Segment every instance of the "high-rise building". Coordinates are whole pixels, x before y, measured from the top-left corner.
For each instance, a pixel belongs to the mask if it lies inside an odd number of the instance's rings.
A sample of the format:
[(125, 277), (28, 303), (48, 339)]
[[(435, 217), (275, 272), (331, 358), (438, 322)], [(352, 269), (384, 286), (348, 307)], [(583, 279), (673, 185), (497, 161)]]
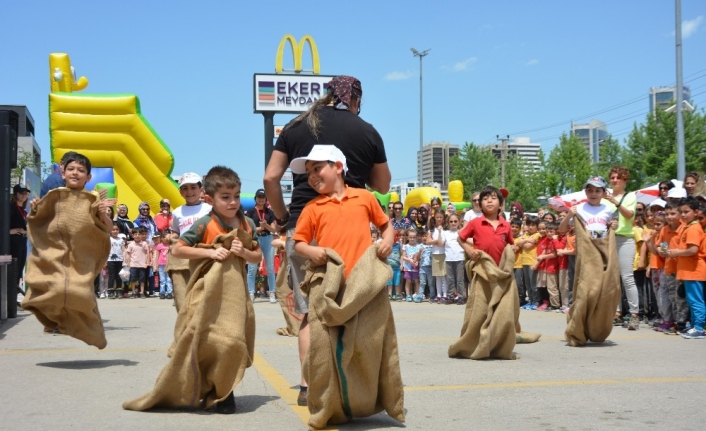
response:
[[(506, 157), (513, 155), (520, 156), (529, 164), (532, 169), (536, 171), (541, 169), (539, 158), (538, 156), (541, 149), (541, 144), (531, 142), (529, 137), (516, 137), (511, 141), (507, 142), (507, 152)], [(501, 159), (502, 153), (501, 145), (497, 144), (491, 144), (489, 146), (495, 156), (499, 159)]]
[(583, 124), (576, 124), (572, 122), (571, 127), (571, 133), (579, 138), (585, 145), (590, 155), (590, 160), (594, 163), (598, 163), (600, 159), (600, 150), (608, 136), (606, 125), (601, 120), (592, 119), (589, 123)]
[[(677, 96), (676, 87), (651, 87), (649, 94), (649, 103), (650, 111), (653, 115), (657, 109), (665, 110), (676, 103)], [(683, 86), (682, 98), (684, 102), (691, 103), (690, 95), (691, 93), (689, 86)]]
[(31, 155), (35, 166), (32, 170), (41, 178), (41, 150), (34, 138), (35, 129), (33, 117), (25, 105), (0, 105), (0, 110), (5, 110), (14, 111), (18, 116), (18, 128), (17, 132), (18, 154), (18, 160), (22, 151)]
[(433, 142), (424, 146), (417, 154), (417, 177), (420, 185), (428, 185), (432, 183), (439, 183), (442, 189), (446, 189), (448, 185), (451, 172), (450, 159), (459, 153), (459, 147), (445, 142)]

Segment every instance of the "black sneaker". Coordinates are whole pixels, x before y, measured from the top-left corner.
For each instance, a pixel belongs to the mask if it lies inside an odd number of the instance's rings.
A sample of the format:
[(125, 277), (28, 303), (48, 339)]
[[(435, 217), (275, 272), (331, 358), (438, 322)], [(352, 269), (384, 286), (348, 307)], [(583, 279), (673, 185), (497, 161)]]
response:
[(308, 387), (300, 386), (300, 391), (297, 400), (297, 404), (300, 406), (307, 406), (307, 401)]
[(166, 299), (173, 299), (173, 295), (171, 293), (166, 295)]
[(163, 294), (160, 294), (159, 297), (160, 299), (164, 299), (167, 297)]
[(232, 414), (236, 412), (236, 406), (233, 393), (232, 391), (225, 399), (215, 404), (215, 412), (219, 414)]

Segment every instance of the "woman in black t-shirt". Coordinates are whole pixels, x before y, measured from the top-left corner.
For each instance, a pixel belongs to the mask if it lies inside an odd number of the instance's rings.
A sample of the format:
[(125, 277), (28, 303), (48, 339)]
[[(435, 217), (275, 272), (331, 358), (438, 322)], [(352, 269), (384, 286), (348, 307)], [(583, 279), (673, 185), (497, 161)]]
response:
[(10, 253), (12, 257), (17, 259), (18, 263), (16, 280), (12, 280), (18, 287), (27, 258), (27, 220), (26, 222), (27, 213), (25, 209), (30, 192), (23, 184), (18, 184), (13, 187), (13, 193), (11, 197), (10, 214)]

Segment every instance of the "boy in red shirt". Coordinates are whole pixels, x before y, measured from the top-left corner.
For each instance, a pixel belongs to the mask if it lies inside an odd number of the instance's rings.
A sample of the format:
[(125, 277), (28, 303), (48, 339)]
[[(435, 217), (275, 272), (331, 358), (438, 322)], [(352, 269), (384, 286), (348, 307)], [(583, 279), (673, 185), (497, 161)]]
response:
[(569, 301), (568, 272), (569, 260), (568, 255), (560, 253), (566, 246), (567, 237), (566, 234), (559, 234), (558, 230), (558, 222), (550, 224), (548, 228), (550, 237), (552, 238), (555, 251), (557, 255), (556, 259), (557, 263), (557, 285), (560, 298), (560, 308), (556, 311), (560, 312), (567, 313), (569, 308)]
[(704, 237), (703, 229), (696, 219), (696, 212), (699, 208), (699, 202), (693, 196), (680, 200), (679, 209), (684, 225), (679, 235), (678, 248), (666, 251), (667, 257), (676, 258), (677, 279), (683, 282), (687, 301), (691, 312), (691, 318), (692, 328), (681, 334), (685, 339), (705, 339), (704, 324), (706, 320), (706, 307), (704, 303), (704, 296), (703, 287), (706, 280), (706, 262), (700, 250)]
[(557, 273), (556, 250), (553, 243), (553, 239), (548, 234), (547, 222), (541, 221), (538, 226), (538, 231), (540, 235), (540, 239), (537, 245), (537, 261), (532, 269), (537, 271), (537, 290), (542, 302), (537, 308), (538, 312), (550, 309), (549, 297), (551, 296), (554, 300), (551, 309), (558, 309), (558, 292), (556, 279)]
[[(499, 212), (503, 205), (504, 197), (500, 190), (492, 186), (486, 186), (480, 193), (479, 198), (483, 215), (468, 222), (458, 236), (458, 241), (464, 250), (472, 260), (476, 261), (480, 259), (482, 250), (491, 256), (498, 265), (507, 244), (514, 245), (513, 235), (510, 225), (507, 221), (499, 217)], [(468, 242), (469, 238), (473, 241)]]

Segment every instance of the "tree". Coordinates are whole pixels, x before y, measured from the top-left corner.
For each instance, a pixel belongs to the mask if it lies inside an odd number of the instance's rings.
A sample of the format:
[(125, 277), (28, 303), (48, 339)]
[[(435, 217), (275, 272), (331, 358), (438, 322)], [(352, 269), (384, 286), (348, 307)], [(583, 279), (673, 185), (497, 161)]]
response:
[(612, 167), (623, 164), (625, 157), (625, 151), (618, 141), (610, 136), (608, 136), (600, 147), (599, 156), (599, 162), (594, 165), (594, 173), (602, 176), (607, 180)]
[(591, 175), (593, 170), (589, 154), (583, 143), (577, 136), (562, 134), (559, 144), (551, 150), (544, 171), (544, 178), (546, 182), (545, 191), (551, 196), (564, 194), (581, 190), (586, 180)]
[(464, 186), (464, 191), (468, 197), (469, 202), (473, 192), (479, 191), (488, 184), (499, 185), (499, 181), (500, 163), (493, 154), (490, 148), (477, 146), (473, 143), (466, 142), (460, 150), (457, 156), (452, 157), (450, 161), (451, 172), (450, 177), (453, 180), (460, 180)]
[[(633, 190), (665, 180), (676, 178), (677, 172), (676, 145), (676, 115), (659, 110), (654, 114), (648, 114), (646, 122), (640, 125), (635, 124), (627, 140), (627, 150), (625, 156), (625, 166), (631, 171), (631, 177), (628, 188)], [(686, 171), (703, 170), (706, 165), (706, 117), (703, 112), (691, 112), (683, 111)]]
[(519, 155), (511, 155), (505, 166), (506, 176), (506, 187), (509, 192), (507, 202), (514, 202), (516, 201), (521, 203), (525, 211), (534, 212), (539, 208), (538, 197), (544, 193), (544, 188), (541, 171), (535, 171), (534, 167), (528, 163), (529, 162)]
[(43, 180), (52, 173), (52, 169), (51, 165), (44, 162), (38, 164), (32, 153), (27, 151), (22, 148), (18, 148), (17, 167), (11, 170), (11, 184), (16, 184), (21, 182), (24, 169), (27, 168), (32, 169), (39, 168), (39, 177)]

